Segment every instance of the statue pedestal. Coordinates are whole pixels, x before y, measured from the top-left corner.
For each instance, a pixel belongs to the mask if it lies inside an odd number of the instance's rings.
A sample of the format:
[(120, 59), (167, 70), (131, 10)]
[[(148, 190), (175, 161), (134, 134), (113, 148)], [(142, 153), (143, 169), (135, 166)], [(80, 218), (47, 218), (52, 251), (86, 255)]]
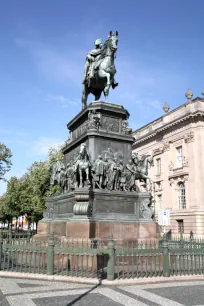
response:
[(70, 131), (70, 138), (67, 142), (63, 150), (65, 164), (69, 163), (73, 165), (79, 153), (81, 143), (85, 143), (90, 159), (90, 163), (93, 165), (100, 155), (106, 165), (113, 165), (112, 170), (114, 177), (114, 182), (109, 184), (109, 189), (117, 186), (116, 190), (108, 190), (107, 186), (100, 189), (93, 179), (90, 187), (85, 180), (82, 188), (76, 188), (71, 192), (48, 198), (46, 202), (47, 209), (42, 220), (38, 223), (38, 233), (34, 239), (47, 239), (50, 232), (54, 232), (56, 237), (66, 239), (73, 238), (102, 239), (106, 241), (112, 232), (114, 239), (130, 241), (134, 240), (149, 239), (156, 238), (156, 226), (152, 219), (153, 213), (153, 209), (151, 205), (151, 195), (149, 192), (131, 191), (120, 190), (123, 189), (122, 183), (115, 173), (122, 173), (122, 170), (115, 170), (114, 161), (117, 160), (119, 166), (128, 164), (132, 157), (132, 150), (133, 138), (131, 134), (131, 130), (127, 125), (126, 121), (130, 114), (120, 105), (102, 102), (91, 103), (66, 125)]
[(46, 203), (49, 213), (45, 214), (46, 218), (40, 221), (38, 225), (38, 233), (34, 238), (44, 240), (48, 237), (50, 232), (53, 232), (57, 238), (63, 237), (70, 238), (101, 239), (106, 241), (112, 232), (114, 239), (130, 241), (135, 240), (152, 239), (156, 238), (156, 225), (152, 220), (151, 195), (147, 192), (142, 193), (138, 192), (110, 191), (100, 189), (78, 188), (70, 194), (65, 194), (55, 197), (48, 198)]

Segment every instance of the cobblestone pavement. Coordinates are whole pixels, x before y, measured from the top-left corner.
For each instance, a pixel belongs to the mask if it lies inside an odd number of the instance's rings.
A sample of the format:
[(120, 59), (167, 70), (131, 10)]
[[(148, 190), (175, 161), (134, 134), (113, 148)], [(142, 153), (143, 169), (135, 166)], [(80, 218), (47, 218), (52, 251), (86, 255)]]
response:
[(70, 306), (84, 306), (88, 305), (95, 306), (118, 306), (122, 305), (131, 306), (155, 306), (159, 305), (166, 306), (204, 306), (204, 281), (194, 281), (163, 283), (156, 284), (136, 285), (112, 287), (61, 282), (54, 282), (22, 279), (4, 278), (0, 278), (0, 306), (7, 306)]

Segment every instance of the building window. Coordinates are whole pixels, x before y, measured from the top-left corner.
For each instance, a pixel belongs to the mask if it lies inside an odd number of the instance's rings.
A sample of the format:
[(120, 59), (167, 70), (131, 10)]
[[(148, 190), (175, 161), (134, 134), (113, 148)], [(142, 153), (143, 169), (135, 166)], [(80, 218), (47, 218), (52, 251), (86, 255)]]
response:
[(185, 189), (185, 185), (182, 183), (179, 184), (179, 190), (178, 188), (179, 194), (179, 207), (180, 209), (184, 209), (186, 208), (186, 204)]
[(180, 146), (176, 148), (177, 152), (177, 166), (178, 168), (182, 168), (183, 166), (183, 161), (182, 150), (182, 146)]
[(177, 220), (178, 226), (178, 230), (179, 234), (183, 234), (184, 232), (184, 224), (183, 220)]
[(156, 159), (157, 173), (156, 175), (161, 175), (161, 158), (157, 158), (159, 159)]
[(162, 195), (158, 195), (158, 205), (159, 209), (162, 209)]

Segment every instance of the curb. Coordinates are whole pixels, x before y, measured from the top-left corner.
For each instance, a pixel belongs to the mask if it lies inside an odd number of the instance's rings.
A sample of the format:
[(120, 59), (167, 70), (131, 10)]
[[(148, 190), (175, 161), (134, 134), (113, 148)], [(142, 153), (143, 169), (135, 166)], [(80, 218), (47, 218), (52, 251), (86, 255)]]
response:
[(34, 279), (52, 281), (62, 281), (76, 283), (92, 284), (95, 285), (99, 284), (107, 286), (128, 285), (150, 284), (180, 281), (181, 281), (204, 280), (204, 275), (191, 275), (181, 276), (159, 277), (155, 277), (143, 279), (117, 279), (112, 281), (104, 280), (93, 279), (89, 278), (77, 277), (68, 276), (54, 275), (34, 274), (26, 273), (14, 272), (10, 272), (0, 271), (0, 277), (22, 278), (27, 279)]
[(8, 272), (0, 271), (0, 277), (22, 278), (29, 279), (34, 279), (52, 281), (63, 281), (76, 283), (80, 283), (93, 284), (95, 285), (100, 283), (101, 282), (97, 279), (86, 278), (78, 277), (65, 276), (57, 275), (36, 274), (27, 273), (15, 272)]

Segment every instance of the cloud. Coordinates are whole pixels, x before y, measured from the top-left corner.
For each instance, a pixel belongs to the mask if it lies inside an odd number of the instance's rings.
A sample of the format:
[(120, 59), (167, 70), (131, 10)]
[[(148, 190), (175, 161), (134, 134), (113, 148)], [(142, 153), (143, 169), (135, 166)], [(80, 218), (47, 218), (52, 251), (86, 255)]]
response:
[(31, 148), (31, 152), (37, 156), (42, 155), (46, 156), (48, 152), (48, 151), (51, 147), (56, 148), (64, 144), (64, 140), (52, 138), (46, 137), (40, 137), (40, 138), (33, 142)]
[(52, 46), (47, 45), (39, 41), (26, 40), (18, 38), (14, 40), (17, 46), (27, 49), (29, 53), (33, 56), (36, 66), (40, 73), (41, 73), (47, 77), (62, 81), (68, 81), (68, 80), (72, 83), (76, 84), (81, 85), (79, 80), (82, 79), (84, 59), (80, 58), (77, 53), (70, 49), (63, 52), (58, 51)]
[(156, 109), (161, 111), (162, 109), (162, 104), (157, 100), (154, 100), (150, 101), (147, 103)]
[(60, 103), (60, 105), (64, 108), (69, 108), (71, 106), (75, 106), (80, 107), (81, 105), (80, 101), (76, 100), (72, 100), (67, 98), (62, 95), (58, 95), (50, 94), (51, 93), (47, 94), (46, 100), (49, 101), (55, 101), (59, 103)]

